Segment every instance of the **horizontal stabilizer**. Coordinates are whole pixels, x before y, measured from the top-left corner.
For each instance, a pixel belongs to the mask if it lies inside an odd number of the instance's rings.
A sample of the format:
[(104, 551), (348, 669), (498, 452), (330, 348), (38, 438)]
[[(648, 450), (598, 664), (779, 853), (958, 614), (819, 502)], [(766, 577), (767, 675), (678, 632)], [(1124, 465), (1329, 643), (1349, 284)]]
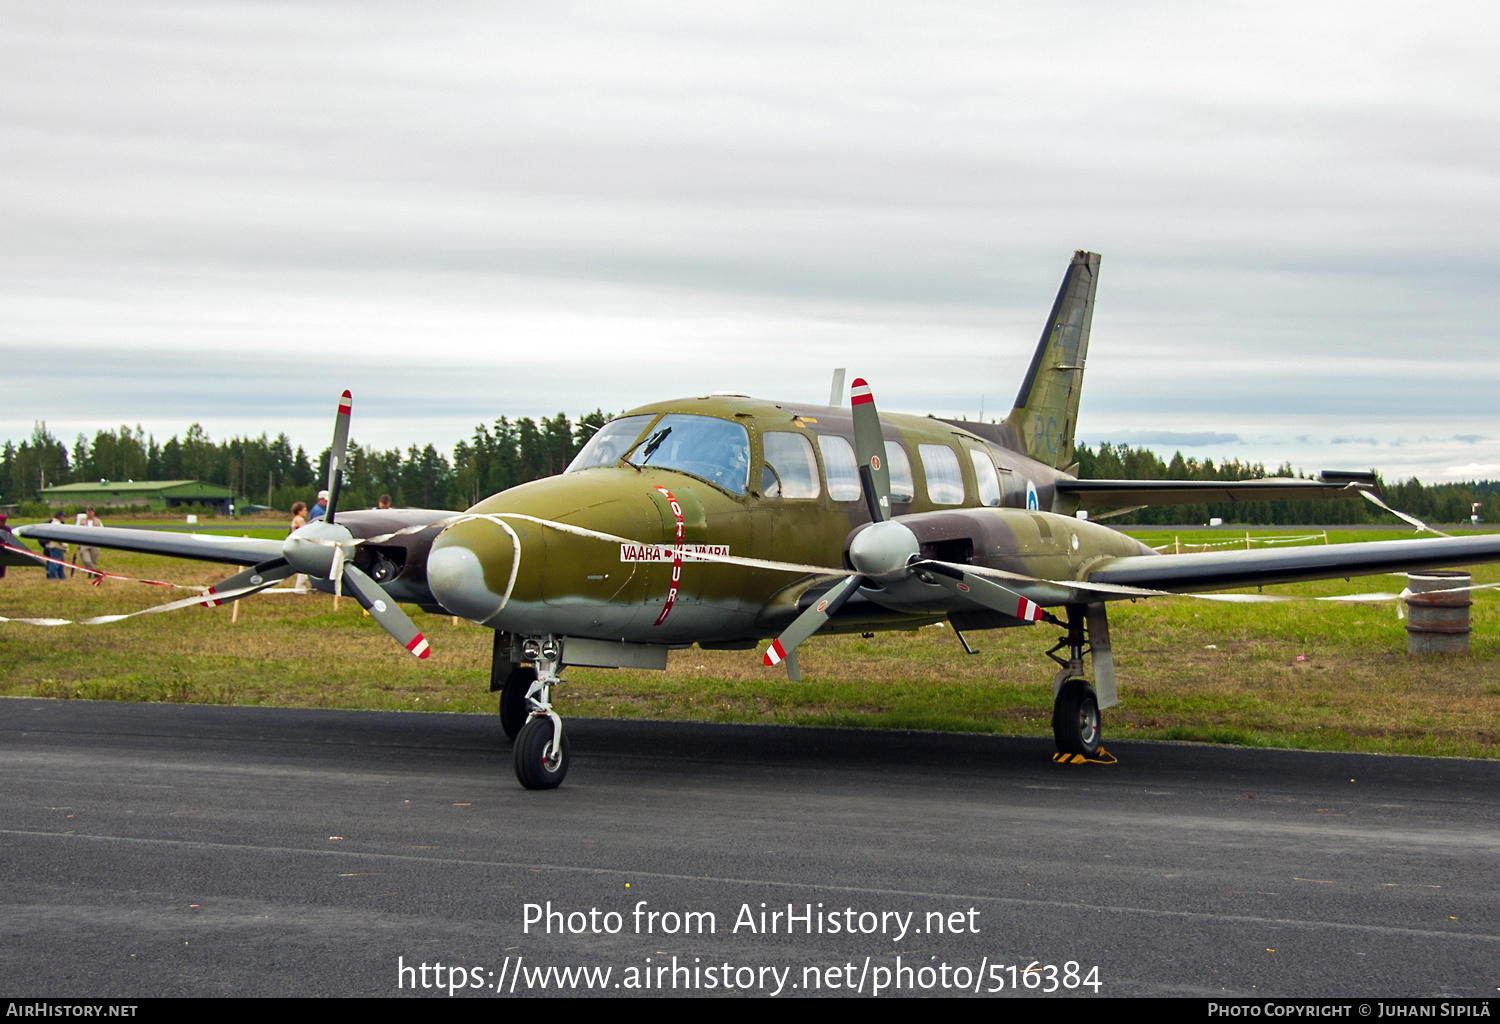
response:
[(1327, 471), (1313, 479), (1272, 478), (1238, 481), (1122, 480), (1057, 480), (1056, 491), (1075, 500), (1080, 507), (1089, 508), (1130, 506), (1134, 507), (1183, 504), (1336, 499), (1358, 496), (1359, 490), (1380, 495), (1379, 485), (1373, 473), (1360, 473)]

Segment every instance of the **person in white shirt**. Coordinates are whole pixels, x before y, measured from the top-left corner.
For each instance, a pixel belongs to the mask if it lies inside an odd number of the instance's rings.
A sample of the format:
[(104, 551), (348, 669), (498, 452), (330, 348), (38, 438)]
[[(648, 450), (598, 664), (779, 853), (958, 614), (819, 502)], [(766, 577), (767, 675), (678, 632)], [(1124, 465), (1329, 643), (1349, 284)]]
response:
[[(96, 570), (100, 553), (98, 547), (86, 547), (80, 545), (78, 549), (77, 563), (80, 567), (90, 570)], [(92, 527), (103, 527), (102, 521), (96, 516), (94, 507), (89, 506), (80, 525)]]

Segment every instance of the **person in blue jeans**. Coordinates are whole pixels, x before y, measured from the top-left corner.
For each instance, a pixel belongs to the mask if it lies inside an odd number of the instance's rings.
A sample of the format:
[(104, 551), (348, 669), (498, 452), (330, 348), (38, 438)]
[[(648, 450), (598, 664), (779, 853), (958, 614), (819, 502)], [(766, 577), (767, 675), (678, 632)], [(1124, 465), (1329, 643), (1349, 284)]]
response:
[[(49, 559), (46, 566), (48, 580), (64, 580), (67, 545), (60, 541), (45, 541), (43, 545), (45, 557)], [(60, 513), (54, 513), (50, 523), (65, 524)]]

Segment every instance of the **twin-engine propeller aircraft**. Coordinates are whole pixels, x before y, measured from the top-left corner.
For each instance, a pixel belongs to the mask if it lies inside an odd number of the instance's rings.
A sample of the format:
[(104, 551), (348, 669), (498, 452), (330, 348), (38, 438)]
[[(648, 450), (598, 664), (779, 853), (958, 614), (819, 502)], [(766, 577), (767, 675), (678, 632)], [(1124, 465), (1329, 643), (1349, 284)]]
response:
[(763, 659), (798, 678), (797, 647), (815, 633), (906, 629), (947, 620), (957, 632), (1048, 623), (1066, 631), (1047, 654), (1055, 661), (1053, 731), (1060, 752), (1092, 756), (1101, 746), (1101, 710), (1118, 702), (1106, 611), (1109, 600), (1500, 560), (1500, 536), (1408, 540), (1269, 550), (1163, 556), (1109, 527), (1074, 516), (1083, 508), (1336, 497), (1378, 490), (1373, 474), (1327, 473), (1317, 479), (1261, 479), (1234, 483), (1076, 479), (1073, 440), (1099, 267), (1098, 254), (1075, 253), (1010, 415), (1001, 425), (877, 413), (868, 383), (855, 379), (849, 408), (768, 401), (722, 393), (640, 407), (602, 426), (564, 473), (497, 493), (464, 512), (431, 510), (338, 511), (351, 399), (342, 395), (333, 439), (327, 514), (279, 542), (50, 525), (23, 528), (32, 537), (249, 566), (216, 585), (204, 601), (230, 600), (303, 572), (323, 591), (349, 591), (408, 652), (426, 658), (428, 645), (399, 603), (463, 617), (495, 631), (491, 683), (523, 787), (557, 787), (568, 769), (568, 737), (549, 699), (564, 666), (664, 668), (672, 648), (751, 649), (775, 635)]

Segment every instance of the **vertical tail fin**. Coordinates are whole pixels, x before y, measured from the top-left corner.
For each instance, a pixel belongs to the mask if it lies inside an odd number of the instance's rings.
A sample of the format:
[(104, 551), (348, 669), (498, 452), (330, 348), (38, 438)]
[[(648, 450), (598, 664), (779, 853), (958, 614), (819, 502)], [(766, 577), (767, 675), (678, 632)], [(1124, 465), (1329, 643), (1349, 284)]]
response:
[(1012, 411), (1005, 421), (1017, 432), (1030, 458), (1062, 470), (1073, 462), (1074, 435), (1095, 298), (1100, 254), (1075, 251)]

